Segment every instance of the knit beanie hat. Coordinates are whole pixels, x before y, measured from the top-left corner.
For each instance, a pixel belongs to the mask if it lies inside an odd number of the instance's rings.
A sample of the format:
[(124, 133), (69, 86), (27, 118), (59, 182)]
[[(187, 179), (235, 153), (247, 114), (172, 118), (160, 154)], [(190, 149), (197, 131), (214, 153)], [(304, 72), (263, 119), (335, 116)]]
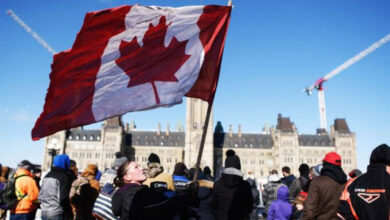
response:
[(309, 173), (310, 168), (309, 167), (307, 164), (304, 163), (299, 166), (299, 171), (301, 176), (307, 176)]
[(115, 158), (113, 163), (113, 167), (117, 169), (118, 168), (123, 164), (129, 160), (124, 156), (122, 152), (116, 152), (115, 155), (116, 158)]
[(227, 157), (235, 155), (235, 151), (231, 149), (227, 150), (225, 154), (226, 154)]
[(225, 160), (225, 167), (228, 168), (230, 167), (235, 168), (239, 170), (241, 170), (240, 158), (236, 155), (235, 154), (235, 153), (232, 149), (232, 151), (234, 154), (230, 156), (227, 156)]
[(154, 153), (151, 153), (148, 158), (148, 164), (151, 163), (160, 163), (160, 159), (158, 155)]
[(68, 155), (64, 154), (62, 154), (55, 156), (55, 157), (53, 161), (53, 166), (59, 168), (60, 168), (65, 171), (69, 171), (68, 170), (70, 166), (70, 160)]
[(381, 144), (372, 151), (370, 159), (370, 164), (384, 164), (390, 166), (390, 148), (389, 146), (385, 144)]
[(98, 170), (97, 166), (93, 164), (88, 164), (87, 168), (85, 168), (82, 174), (84, 176), (90, 176), (88, 175), (96, 176), (96, 174)]
[(338, 153), (334, 152), (330, 152), (326, 154), (324, 159), (323, 160), (323, 161), (337, 166), (341, 166), (341, 157)]

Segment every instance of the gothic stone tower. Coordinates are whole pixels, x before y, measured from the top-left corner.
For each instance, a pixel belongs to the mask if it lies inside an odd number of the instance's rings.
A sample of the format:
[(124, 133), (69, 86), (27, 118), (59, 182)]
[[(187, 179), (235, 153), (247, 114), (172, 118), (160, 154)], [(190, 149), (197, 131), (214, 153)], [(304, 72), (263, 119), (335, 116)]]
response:
[[(202, 135), (203, 129), (204, 124), (207, 111), (208, 103), (202, 100), (193, 98), (187, 98), (186, 113), (186, 123), (185, 138), (184, 161), (188, 168), (195, 166), (197, 158)], [(213, 169), (214, 160), (213, 149), (213, 114), (211, 113), (207, 131), (204, 149), (200, 166), (203, 168), (205, 166), (209, 166), (212, 171)]]

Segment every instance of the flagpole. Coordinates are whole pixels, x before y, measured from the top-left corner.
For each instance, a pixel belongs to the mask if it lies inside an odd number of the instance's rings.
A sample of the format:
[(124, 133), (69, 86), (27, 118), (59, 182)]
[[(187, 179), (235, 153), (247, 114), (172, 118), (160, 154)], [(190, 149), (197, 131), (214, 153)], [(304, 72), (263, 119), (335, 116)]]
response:
[(200, 164), (203, 152), (205, 142), (208, 126), (212, 108), (214, 98), (208, 105), (207, 112), (204, 125), (203, 127), (203, 131), (200, 144), (197, 160), (195, 168), (195, 174), (194, 172), (193, 182), (195, 182), (197, 181), (199, 172)]
[[(199, 148), (197, 160), (195, 168), (195, 171), (194, 176), (192, 181), (195, 182), (199, 179), (198, 178), (200, 168), (200, 164), (203, 152), (206, 136), (209, 123), (209, 121), (213, 104), (215, 95), (215, 91), (209, 103), (208, 101), (208, 106), (205, 121), (203, 128), (203, 131)], [(232, 7), (232, 1), (230, 0), (228, 2), (228, 6), (231, 7)]]

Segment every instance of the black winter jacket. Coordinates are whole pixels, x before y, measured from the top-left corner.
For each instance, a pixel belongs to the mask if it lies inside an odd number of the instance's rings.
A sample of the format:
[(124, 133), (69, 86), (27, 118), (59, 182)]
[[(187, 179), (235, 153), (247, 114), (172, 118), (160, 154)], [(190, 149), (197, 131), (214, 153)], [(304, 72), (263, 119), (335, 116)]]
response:
[(234, 168), (225, 168), (220, 179), (214, 184), (213, 195), (214, 204), (215, 210), (215, 216), (217, 220), (238, 220), (249, 219), (249, 213), (251, 213), (253, 205), (253, 200), (250, 186), (248, 182), (243, 180), (242, 175), (240, 171)]
[(186, 207), (189, 203), (189, 198), (184, 195), (180, 197), (176, 196), (172, 198), (169, 198), (160, 193), (154, 191), (147, 186), (143, 185), (131, 184), (127, 184), (116, 191), (112, 199), (112, 210), (115, 215), (120, 217), (121, 220), (141, 220), (145, 219), (152, 220), (168, 220), (172, 219), (174, 214)]
[(63, 170), (57, 167), (53, 167), (50, 172), (46, 175), (42, 181), (42, 186), (39, 195), (39, 200), (41, 204), (42, 215), (46, 217), (54, 217), (59, 215), (63, 215), (65, 219), (71, 218), (71, 209), (69, 199), (69, 194), (71, 186), (71, 181), (69, 175)]
[[(382, 164), (372, 164), (368, 166), (366, 173), (349, 181), (341, 198), (338, 215), (344, 217), (338, 219), (355, 219), (353, 212), (356, 214), (359, 219), (370, 220), (389, 220), (390, 200), (390, 176), (386, 171), (386, 165)], [(348, 204), (348, 199), (350, 200), (352, 207)]]

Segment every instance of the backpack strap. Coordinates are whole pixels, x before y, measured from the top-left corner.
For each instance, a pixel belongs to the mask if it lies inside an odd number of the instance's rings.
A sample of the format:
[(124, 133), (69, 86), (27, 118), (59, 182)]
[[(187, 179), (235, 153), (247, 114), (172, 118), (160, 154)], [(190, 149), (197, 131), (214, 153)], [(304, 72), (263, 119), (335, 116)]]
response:
[[(17, 179), (22, 178), (20, 177), (29, 176), (25, 174), (22, 174), (22, 175), (15, 177), (14, 178), (14, 183), (13, 183), (14, 185), (15, 193), (18, 198), (20, 197), (21, 198), (17, 200), (21, 200), (27, 196), (26, 194), (22, 194), (19, 192), (18, 194), (18, 191), (16, 187), (16, 183)], [(19, 194), (21, 195), (18, 195)]]

